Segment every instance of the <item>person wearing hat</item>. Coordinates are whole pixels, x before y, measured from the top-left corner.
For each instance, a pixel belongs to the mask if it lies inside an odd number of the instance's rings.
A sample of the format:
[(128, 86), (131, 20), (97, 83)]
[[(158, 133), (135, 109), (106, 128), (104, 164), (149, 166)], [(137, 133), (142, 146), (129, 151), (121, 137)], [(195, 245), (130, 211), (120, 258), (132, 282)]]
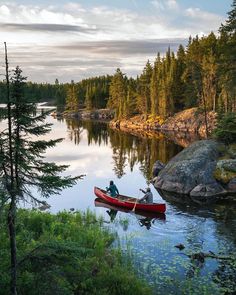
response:
[(139, 190), (145, 194), (139, 201), (141, 203), (153, 203), (153, 195), (150, 188), (148, 186), (146, 189), (146, 191), (145, 191), (141, 189)]

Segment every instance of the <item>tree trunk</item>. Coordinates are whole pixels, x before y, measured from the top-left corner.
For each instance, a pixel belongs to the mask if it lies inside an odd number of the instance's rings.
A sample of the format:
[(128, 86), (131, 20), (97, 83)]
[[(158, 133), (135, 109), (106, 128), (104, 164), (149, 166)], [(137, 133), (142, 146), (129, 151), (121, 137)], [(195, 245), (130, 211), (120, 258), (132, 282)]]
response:
[(208, 126), (207, 113), (207, 109), (206, 100), (203, 92), (203, 96), (201, 97), (203, 97), (204, 109), (205, 125), (206, 131), (206, 137), (208, 140), (209, 136)]
[(14, 190), (15, 186), (14, 179), (13, 156), (12, 139), (12, 133), (11, 108), (10, 93), (9, 70), (8, 64), (7, 47), (6, 42), (4, 42), (5, 50), (5, 62), (6, 74), (7, 96), (7, 104), (8, 124), (8, 128), (9, 136), (8, 134), (9, 147), (10, 169), (10, 179), (9, 192), (11, 200), (10, 204), (10, 208), (9, 208), (7, 221), (8, 225), (10, 245), (11, 259), (11, 274), (10, 291), (12, 295), (17, 295), (17, 272), (16, 267), (17, 269), (16, 246), (16, 234), (15, 227), (16, 205), (16, 198)]
[(16, 247), (16, 238), (15, 221), (16, 207), (16, 203), (15, 196), (12, 196), (11, 199), (10, 207), (8, 213), (8, 226), (10, 242), (11, 260), (11, 278), (10, 287), (11, 295), (17, 295), (17, 266)]

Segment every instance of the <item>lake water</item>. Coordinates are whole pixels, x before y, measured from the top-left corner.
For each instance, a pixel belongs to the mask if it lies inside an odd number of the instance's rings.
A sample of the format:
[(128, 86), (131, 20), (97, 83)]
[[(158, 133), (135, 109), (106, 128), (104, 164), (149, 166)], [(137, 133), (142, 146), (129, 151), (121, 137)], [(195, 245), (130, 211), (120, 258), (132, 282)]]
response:
[[(157, 294), (225, 294), (221, 287), (230, 286), (231, 291), (236, 289), (234, 283), (236, 276), (235, 263), (227, 260), (207, 258), (202, 263), (187, 256), (199, 252), (207, 252), (211, 251), (220, 256), (227, 256), (235, 253), (236, 237), (236, 230), (235, 203), (214, 205), (204, 208), (193, 205), (181, 204), (165, 201), (167, 205), (167, 210), (164, 218), (155, 218), (140, 216), (130, 213), (109, 211), (109, 208), (95, 207), (95, 196), (93, 192), (94, 186), (105, 188), (113, 179), (121, 194), (140, 197), (139, 188), (146, 188), (152, 177), (152, 166), (157, 159), (166, 162), (183, 149), (160, 134), (156, 134), (153, 138), (143, 138), (110, 129), (106, 123), (86, 121), (82, 122), (74, 120), (61, 120), (48, 117), (48, 122), (53, 123), (52, 132), (46, 137), (52, 139), (61, 137), (65, 140), (47, 152), (46, 159), (61, 164), (70, 165), (66, 173), (74, 176), (82, 174), (86, 174), (85, 178), (77, 183), (74, 187), (64, 190), (60, 195), (51, 197), (48, 202), (51, 206), (51, 211), (56, 212), (73, 208), (77, 210), (91, 210), (104, 217), (105, 221), (104, 226), (109, 227), (117, 232), (119, 237), (119, 244), (123, 250), (131, 253), (135, 267), (140, 275), (148, 280)], [(163, 202), (163, 200), (155, 189), (151, 186), (155, 202)], [(181, 251), (174, 246), (181, 242), (186, 248)]]

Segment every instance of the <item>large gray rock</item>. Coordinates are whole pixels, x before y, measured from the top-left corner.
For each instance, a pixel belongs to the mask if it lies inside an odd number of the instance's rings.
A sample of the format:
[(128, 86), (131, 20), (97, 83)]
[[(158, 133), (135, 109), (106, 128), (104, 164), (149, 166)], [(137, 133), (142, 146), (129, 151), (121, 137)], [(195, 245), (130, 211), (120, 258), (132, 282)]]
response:
[(165, 164), (164, 164), (160, 161), (159, 160), (154, 163), (152, 172), (153, 176), (154, 177), (158, 176), (158, 175), (160, 172), (165, 166)]
[(220, 154), (219, 149), (220, 145), (216, 141), (210, 140), (201, 140), (203, 141), (198, 141), (186, 148), (173, 158), (169, 162), (160, 172), (158, 176), (155, 179), (154, 185), (157, 189), (161, 189), (166, 191), (171, 192), (199, 197), (200, 196), (208, 197), (226, 193), (224, 189), (215, 179), (213, 175), (216, 166), (216, 162)]

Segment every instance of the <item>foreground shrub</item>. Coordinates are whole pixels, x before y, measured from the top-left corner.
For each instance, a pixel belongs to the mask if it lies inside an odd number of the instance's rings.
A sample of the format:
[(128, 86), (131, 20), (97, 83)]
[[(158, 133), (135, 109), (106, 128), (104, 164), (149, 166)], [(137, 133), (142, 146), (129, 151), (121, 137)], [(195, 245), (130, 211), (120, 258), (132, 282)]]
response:
[[(102, 227), (102, 220), (97, 220), (96, 216), (90, 212), (73, 214), (65, 212), (54, 215), (37, 211), (19, 210), (18, 213), (17, 230), (18, 260), (18, 290), (20, 295), (59, 294), (67, 295), (74, 294), (78, 295), (89, 294), (99, 295), (114, 294), (128, 294), (151, 294), (151, 291), (144, 282), (137, 278), (129, 265), (117, 250), (112, 249), (111, 245), (116, 237), (115, 234)], [(9, 249), (6, 226), (2, 215), (1, 220), (0, 229), (1, 233), (0, 246), (0, 294), (8, 294), (9, 286)]]

